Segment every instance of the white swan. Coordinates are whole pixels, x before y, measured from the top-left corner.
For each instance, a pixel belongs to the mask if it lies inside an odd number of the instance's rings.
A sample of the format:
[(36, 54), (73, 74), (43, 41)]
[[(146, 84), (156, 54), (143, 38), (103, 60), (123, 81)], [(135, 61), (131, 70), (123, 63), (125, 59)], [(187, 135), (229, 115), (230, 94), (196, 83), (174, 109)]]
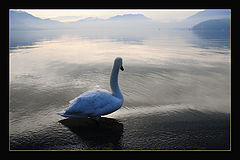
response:
[(69, 106), (65, 111), (64, 113), (57, 113), (60, 115), (64, 117), (79, 118), (84, 118), (89, 117), (93, 118), (97, 120), (102, 116), (100, 115), (106, 115), (113, 112), (117, 110), (122, 106), (123, 102), (123, 96), (120, 90), (118, 83), (118, 77), (119, 69), (124, 70), (123, 66), (122, 65), (122, 58), (119, 57), (115, 59), (113, 67), (111, 74), (110, 83), (112, 94), (110, 93), (106, 90), (101, 89), (88, 91), (82, 94), (74, 99), (70, 101), (70, 105)]

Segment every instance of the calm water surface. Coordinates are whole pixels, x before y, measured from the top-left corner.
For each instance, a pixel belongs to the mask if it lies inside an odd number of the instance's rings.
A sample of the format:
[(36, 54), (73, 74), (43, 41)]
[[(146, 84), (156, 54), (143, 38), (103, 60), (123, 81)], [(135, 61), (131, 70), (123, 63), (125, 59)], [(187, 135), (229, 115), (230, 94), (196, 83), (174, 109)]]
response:
[[(10, 143), (10, 150), (34, 150), (38, 149), (43, 150), (154, 150), (196, 150), (215, 149), (226, 150), (230, 149), (231, 78), (231, 67), (230, 60), (231, 52), (229, 35), (199, 33), (189, 30), (158, 30), (134, 31), (122, 33), (97, 30), (77, 31), (57, 30), (59, 31), (48, 30), (50, 31), (11, 31), (10, 36), (10, 105), (9, 109), (10, 123), (9, 129)], [(117, 111), (101, 118), (99, 127), (92, 119), (66, 119), (55, 114), (63, 111), (68, 105), (69, 101), (87, 90), (102, 88), (109, 90), (110, 75), (114, 59), (119, 56), (123, 58), (124, 72), (120, 72), (119, 79), (119, 84), (125, 100), (123, 106)]]

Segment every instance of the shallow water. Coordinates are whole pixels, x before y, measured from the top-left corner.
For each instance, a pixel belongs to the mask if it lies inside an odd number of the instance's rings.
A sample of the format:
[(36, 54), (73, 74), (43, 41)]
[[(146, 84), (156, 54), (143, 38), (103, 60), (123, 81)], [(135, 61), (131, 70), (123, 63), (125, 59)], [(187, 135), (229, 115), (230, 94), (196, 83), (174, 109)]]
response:
[[(9, 131), (10, 141), (10, 150), (33, 150), (37, 149), (44, 150), (160, 150), (225, 150), (230, 148), (231, 77), (230, 51), (230, 41), (229, 36), (216, 34), (211, 35), (187, 30), (164, 30), (130, 31), (125, 33), (109, 32), (98, 30), (76, 31), (58, 30), (59, 31), (12, 31), (10, 35), (10, 105), (9, 109), (10, 123)], [(90, 119), (66, 119), (55, 114), (63, 111), (71, 100), (87, 90), (102, 88), (110, 91), (109, 80), (114, 58), (119, 56), (123, 58), (124, 72), (120, 72), (119, 79), (119, 84), (125, 100), (122, 108), (115, 112), (101, 118), (99, 124)]]

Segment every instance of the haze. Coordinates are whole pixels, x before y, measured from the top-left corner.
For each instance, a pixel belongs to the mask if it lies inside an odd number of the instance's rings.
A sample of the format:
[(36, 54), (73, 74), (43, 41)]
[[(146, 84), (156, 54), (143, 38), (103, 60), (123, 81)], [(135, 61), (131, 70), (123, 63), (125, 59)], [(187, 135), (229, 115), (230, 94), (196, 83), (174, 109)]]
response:
[(142, 14), (149, 18), (150, 18), (155, 21), (162, 22), (175, 22), (180, 21), (190, 16), (195, 14), (200, 11), (204, 11), (203, 10), (177, 9), (173, 9), (169, 10), (165, 9), (158, 10), (148, 9), (150, 10), (130, 9), (129, 10), (123, 9), (114, 10), (112, 9), (71, 9), (73, 10), (65, 9), (61, 10), (61, 9), (21, 9), (21, 11), (24, 11), (37, 17), (45, 19), (48, 18), (59, 21), (64, 22), (77, 21), (75, 20), (83, 19), (89, 17), (96, 17), (104, 19), (106, 19), (113, 16), (127, 14)]

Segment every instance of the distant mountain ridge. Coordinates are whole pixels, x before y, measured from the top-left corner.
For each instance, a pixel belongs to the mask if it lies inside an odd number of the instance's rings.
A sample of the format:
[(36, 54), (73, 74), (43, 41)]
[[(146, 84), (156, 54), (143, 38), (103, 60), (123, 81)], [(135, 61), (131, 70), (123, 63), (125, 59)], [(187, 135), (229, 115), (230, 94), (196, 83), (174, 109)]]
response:
[(231, 12), (230, 10), (205, 10), (200, 12), (199, 12), (187, 18), (188, 20), (197, 19), (201, 20), (202, 18), (202, 20), (215, 19), (226, 19), (230, 18)]
[(13, 29), (29, 29), (29, 28), (33, 29), (37, 29), (52, 28), (54, 26), (62, 24), (61, 22), (55, 20), (47, 19), (42, 19), (34, 16), (26, 12), (22, 11), (10, 11), (10, 28)]
[(22, 11), (10, 11), (10, 18), (16, 18), (14, 17), (19, 18), (30, 19), (41, 20), (41, 19), (30, 14), (26, 12)]
[(200, 23), (208, 20), (221, 19), (230, 19), (231, 17), (231, 10), (203, 10), (205, 11), (201, 11), (187, 18), (181, 22), (181, 25), (185, 27), (186, 28), (191, 28)]
[(191, 29), (195, 30), (207, 30), (222, 31), (230, 31), (230, 20), (228, 19), (214, 19), (212, 20), (208, 20), (200, 23), (196, 25)]
[(210, 30), (213, 31), (217, 31), (230, 32), (231, 14), (231, 10), (206, 10), (189, 17), (188, 20), (196, 20), (200, 21), (200, 22), (192, 27), (193, 30), (204, 31)]
[(18, 29), (22, 30), (33, 29), (59, 29), (63, 28), (76, 29), (90, 29), (88, 28), (97, 29), (108, 29), (130, 28), (134, 30), (144, 28), (151, 28), (155, 29), (162, 28), (191, 28), (200, 23), (208, 20), (219, 19), (230, 19), (231, 15), (231, 10), (207, 10), (201, 11), (191, 16), (180, 22), (176, 22), (166, 23), (156, 22), (142, 14), (126, 14), (113, 16), (107, 19), (103, 19), (95, 17), (90, 17), (69, 22), (59, 22), (58, 20), (46, 19), (42, 19), (34, 16), (26, 12), (22, 11), (10, 10), (10, 29)]
[(114, 23), (112, 22), (126, 21), (130, 22), (132, 21), (136, 22), (137, 21), (142, 21), (151, 20), (151, 19), (141, 14), (130, 14), (118, 15), (111, 17), (107, 19), (103, 19), (95, 17), (90, 17), (70, 22), (61, 22), (57, 20), (47, 19), (42, 19), (34, 16), (28, 13), (23, 11), (19, 11), (11, 10), (10, 13), (10, 28), (13, 29), (29, 29), (27, 28), (36, 29), (49, 29), (53, 28), (72, 27), (76, 27), (73, 25), (79, 24), (83, 24), (94, 23), (99, 24), (96, 22), (101, 22), (100, 24), (106, 23), (107, 26), (108, 22)]
[[(90, 17), (74, 21), (68, 22), (61, 22), (57, 20), (47, 19), (42, 19), (34, 16), (28, 13), (23, 11), (19, 11), (11, 10), (10, 13), (10, 28), (13, 29), (18, 29), (22, 30), (31, 29), (49, 29), (70, 28), (103, 28), (114, 27), (112, 28), (121, 27), (133, 27), (138, 23), (144, 24), (146, 21), (150, 21), (151, 19), (147, 17), (146, 17), (142, 14), (128, 14), (118, 15), (111, 17), (107, 19), (103, 19), (95, 17)], [(127, 24), (121, 24), (121, 22), (127, 22)]]
[(69, 22), (72, 23), (77, 23), (92, 22), (108, 22), (112, 21), (110, 22), (117, 21), (142, 21), (151, 20), (151, 19), (147, 17), (142, 14), (122, 14), (124, 15), (119, 15), (113, 16), (107, 19), (105, 19), (94, 17), (90, 17), (82, 19), (75, 21)]
[(126, 14), (122, 15), (117, 15), (109, 18), (106, 20), (151, 20), (151, 19), (147, 17), (142, 14)]
[(87, 18), (76, 20), (78, 21), (66, 22), (64, 23), (74, 23), (87, 22), (92, 22), (103, 21), (105, 20), (100, 18), (94, 17), (87, 17)]

